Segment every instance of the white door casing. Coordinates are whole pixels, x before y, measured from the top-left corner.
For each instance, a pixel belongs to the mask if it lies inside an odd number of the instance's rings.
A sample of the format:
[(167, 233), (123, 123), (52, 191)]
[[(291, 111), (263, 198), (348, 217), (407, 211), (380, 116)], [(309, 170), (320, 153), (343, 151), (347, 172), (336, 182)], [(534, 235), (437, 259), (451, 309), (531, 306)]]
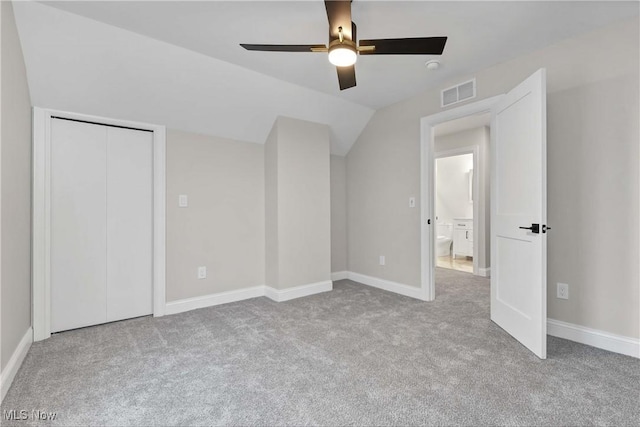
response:
[[(540, 358), (546, 359), (546, 151), (546, 72), (542, 68), (504, 96), (492, 110), (491, 137), (491, 255), (492, 264), (491, 285), (491, 319)], [(519, 227), (530, 227), (536, 223), (539, 228), (539, 233)]]

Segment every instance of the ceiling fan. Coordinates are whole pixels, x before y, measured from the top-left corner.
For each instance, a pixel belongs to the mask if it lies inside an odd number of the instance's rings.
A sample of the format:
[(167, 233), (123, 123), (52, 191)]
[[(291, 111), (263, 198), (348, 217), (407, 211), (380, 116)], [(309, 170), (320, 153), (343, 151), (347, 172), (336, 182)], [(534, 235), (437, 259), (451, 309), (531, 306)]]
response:
[(328, 52), (328, 58), (331, 63), (336, 66), (340, 90), (344, 90), (356, 86), (355, 69), (354, 65), (357, 59), (357, 55), (404, 55), (411, 54), (434, 55), (441, 55), (448, 37), (433, 37), (386, 39), (360, 40), (358, 44), (356, 24), (351, 21), (351, 0), (324, 0), (329, 24), (329, 45), (320, 44), (316, 45), (283, 45), (261, 44), (240, 44), (243, 48), (253, 51), (288, 52)]

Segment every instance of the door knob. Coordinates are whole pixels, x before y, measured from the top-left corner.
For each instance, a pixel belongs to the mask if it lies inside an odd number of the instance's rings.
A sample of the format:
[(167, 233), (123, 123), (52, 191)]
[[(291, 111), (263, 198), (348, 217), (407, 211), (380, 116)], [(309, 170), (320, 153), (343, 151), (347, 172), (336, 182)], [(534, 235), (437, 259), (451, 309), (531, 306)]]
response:
[(535, 224), (535, 223), (528, 227), (519, 227), (520, 229), (524, 229), (529, 230), (533, 233), (535, 234), (539, 234), (540, 230), (540, 228), (539, 224)]

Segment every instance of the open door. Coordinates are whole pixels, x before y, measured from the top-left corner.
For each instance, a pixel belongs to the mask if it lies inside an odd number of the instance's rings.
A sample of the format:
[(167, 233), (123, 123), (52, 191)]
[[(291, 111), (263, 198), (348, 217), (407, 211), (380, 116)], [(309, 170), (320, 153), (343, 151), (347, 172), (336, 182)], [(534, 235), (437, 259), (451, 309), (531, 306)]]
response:
[(540, 69), (506, 95), (492, 110), (491, 239), (491, 319), (525, 346), (542, 359), (546, 359), (546, 258), (547, 254), (546, 239), (546, 69)]

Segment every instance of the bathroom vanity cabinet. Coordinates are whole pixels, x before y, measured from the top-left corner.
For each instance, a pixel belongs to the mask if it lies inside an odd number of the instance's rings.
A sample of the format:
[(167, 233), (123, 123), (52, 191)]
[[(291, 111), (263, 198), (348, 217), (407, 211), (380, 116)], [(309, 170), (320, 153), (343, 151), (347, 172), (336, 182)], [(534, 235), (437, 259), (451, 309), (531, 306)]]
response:
[(453, 259), (457, 256), (464, 256), (473, 257), (473, 220), (469, 218), (454, 218), (453, 245)]

